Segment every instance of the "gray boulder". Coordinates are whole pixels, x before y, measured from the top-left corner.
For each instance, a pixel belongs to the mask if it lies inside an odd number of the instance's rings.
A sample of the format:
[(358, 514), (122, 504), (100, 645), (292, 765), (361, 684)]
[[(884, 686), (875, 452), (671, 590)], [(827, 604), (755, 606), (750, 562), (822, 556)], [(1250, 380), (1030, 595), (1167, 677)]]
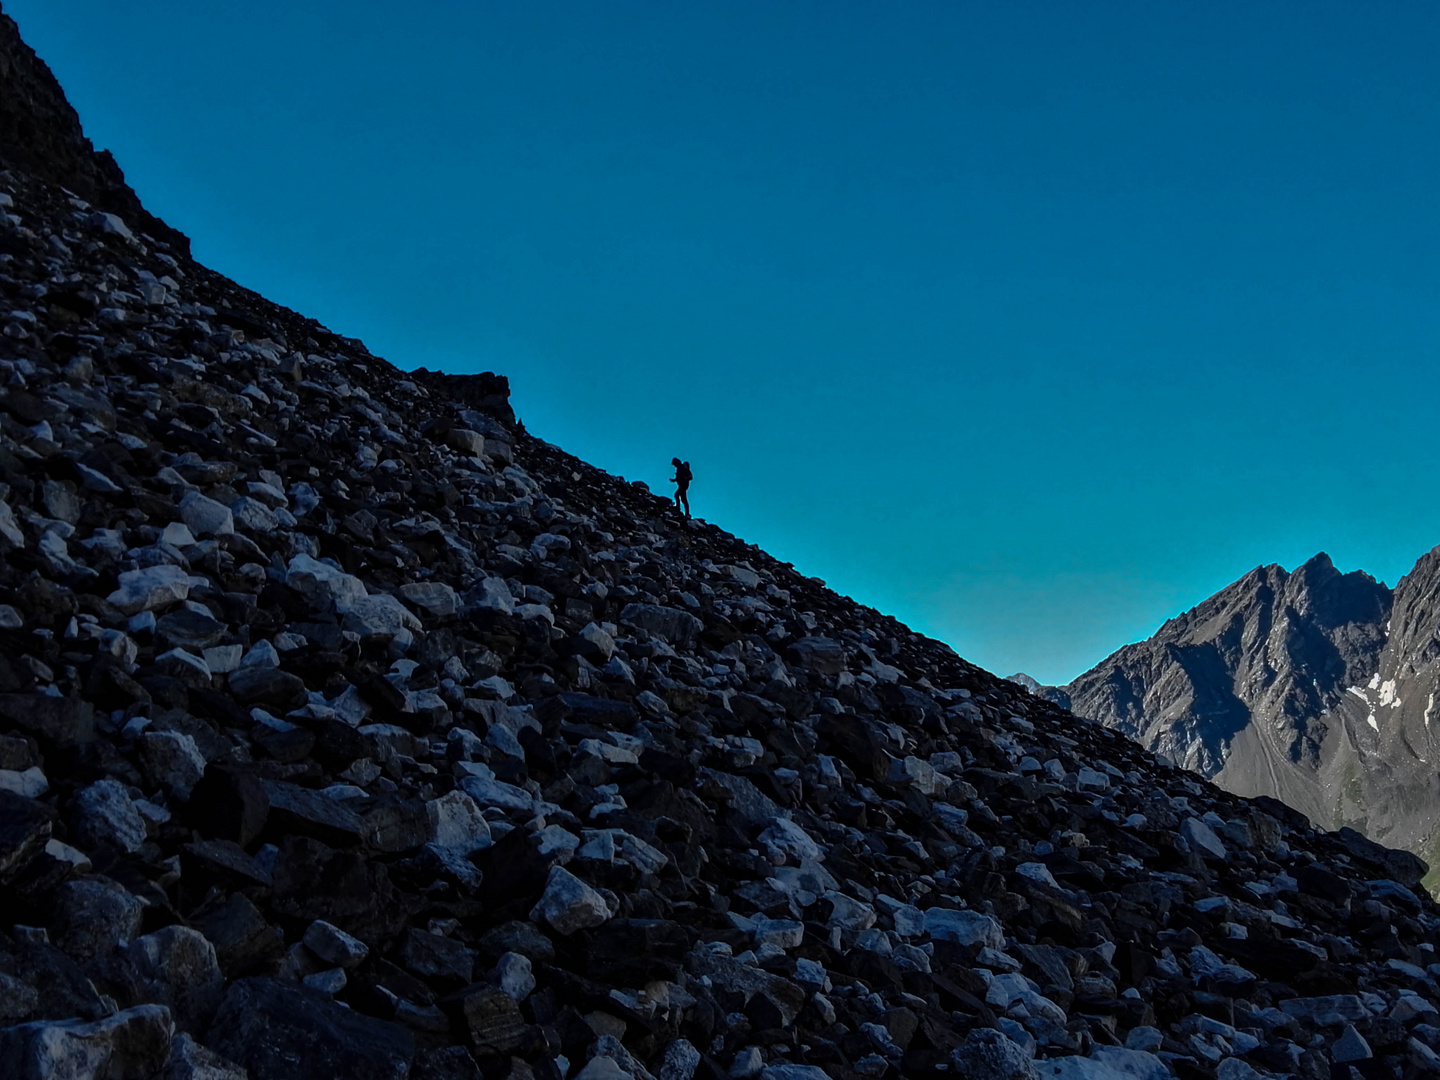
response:
[(96, 1021), (37, 1021), (0, 1030), (0, 1061), (9, 1080), (149, 1080), (161, 1071), (169, 1056), (174, 1027), (168, 1009), (158, 1005), (142, 1005)]

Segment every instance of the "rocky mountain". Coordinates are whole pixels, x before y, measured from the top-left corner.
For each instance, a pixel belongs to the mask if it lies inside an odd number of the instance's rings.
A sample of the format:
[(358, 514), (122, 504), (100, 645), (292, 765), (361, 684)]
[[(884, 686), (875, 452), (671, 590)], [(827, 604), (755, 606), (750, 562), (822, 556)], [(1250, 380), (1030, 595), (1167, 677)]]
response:
[(193, 262), (169, 232), (82, 195), (89, 151), (57, 88), (4, 22), (8, 111), (47, 142), (0, 143), (0, 889), (0, 1059), (5, 1077), (113, 1080), (478, 1080), (886, 1080), (893, 1077), (1059, 1080), (1416, 1077), (1440, 1072), (1440, 910), (1419, 885), (1424, 863), (1346, 830), (1326, 833), (1274, 801), (1241, 799), (988, 673), (710, 524), (521, 430), (510, 416), (503, 377), (408, 373)]
[(1393, 591), (1360, 571), (1342, 575), (1322, 553), (1291, 573), (1278, 566), (1260, 567), (1190, 611), (1166, 623), (1151, 639), (1123, 648), (1063, 689), (1075, 711), (1120, 731), (1238, 794), (1275, 796), (1326, 827), (1352, 826), (1372, 838), (1431, 857), (1440, 815), (1440, 729), (1432, 734), (1435, 695), (1440, 681), (1440, 551), (1427, 553)]

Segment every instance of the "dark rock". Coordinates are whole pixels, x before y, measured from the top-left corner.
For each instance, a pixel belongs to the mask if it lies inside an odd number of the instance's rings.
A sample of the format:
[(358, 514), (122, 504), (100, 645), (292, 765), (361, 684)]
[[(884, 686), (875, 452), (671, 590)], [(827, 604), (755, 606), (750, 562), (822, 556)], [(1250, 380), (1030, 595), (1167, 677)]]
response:
[(71, 748), (91, 741), (96, 737), (93, 705), (81, 698), (30, 694), (0, 694), (0, 722), (21, 730), (61, 749)]
[(211, 762), (206, 768), (203, 776), (192, 791), (187, 810), (190, 819), (203, 835), (234, 842), (243, 848), (249, 847), (260, 835), (266, 824), (269, 812), (269, 801), (264, 785), (253, 773), (242, 768)]
[(289, 986), (268, 978), (246, 978), (230, 985), (206, 1040), (208, 1047), (246, 1069), (254, 1080), (309, 1080), (317, 1076), (342, 1076), (356, 1080), (405, 1080), (415, 1056), (414, 1038), (400, 1025), (359, 1015), (324, 996), (301, 987)]

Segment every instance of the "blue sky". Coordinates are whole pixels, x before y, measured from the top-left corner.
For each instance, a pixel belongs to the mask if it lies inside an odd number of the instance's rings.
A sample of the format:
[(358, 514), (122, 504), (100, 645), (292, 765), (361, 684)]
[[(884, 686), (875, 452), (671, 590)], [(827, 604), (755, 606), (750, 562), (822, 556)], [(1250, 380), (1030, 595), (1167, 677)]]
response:
[(3, 7), (59, 77), (97, 145), (112, 149), (149, 208), (189, 234), (201, 261), (410, 367), (504, 371), (528, 429), (607, 469), (663, 490), (673, 454), (693, 462), (695, 511), (994, 670), (1063, 682), (1263, 562), (1293, 566), (1321, 549), (1392, 584), (1440, 538), (1440, 196), (1440, 93), (1434, 75), (1440, 8), (1430, 3), (881, 3), (807, 2), (245, 3), (7, 0)]

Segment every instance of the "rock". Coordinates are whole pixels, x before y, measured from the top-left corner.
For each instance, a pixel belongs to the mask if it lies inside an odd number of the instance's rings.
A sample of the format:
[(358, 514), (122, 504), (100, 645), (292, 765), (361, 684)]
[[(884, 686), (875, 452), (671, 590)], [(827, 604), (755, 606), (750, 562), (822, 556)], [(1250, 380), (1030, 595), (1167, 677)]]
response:
[(1004, 944), (1004, 929), (994, 917), (967, 910), (957, 910), (933, 907), (925, 911), (925, 928), (933, 939), (952, 941), (964, 945), (980, 945), (1002, 950)]
[(525, 1034), (525, 1022), (514, 999), (502, 990), (482, 982), (467, 987), (445, 1002), (459, 1019), (468, 1033), (473, 1050), (479, 1057), (492, 1057), (510, 1054), (520, 1046)]
[(807, 860), (819, 860), (824, 853), (819, 845), (802, 829), (791, 820), (777, 817), (758, 837), (758, 842), (773, 855), (778, 855), (801, 863)]
[(259, 837), (267, 822), (269, 813), (269, 800), (262, 782), (248, 769), (221, 763), (208, 764), (201, 779), (192, 790), (188, 808), (192, 820), (204, 835), (230, 840), (243, 847), (248, 847)]
[(462, 428), (453, 428), (446, 434), (446, 442), (451, 447), (473, 457), (482, 457), (485, 449), (485, 441), (482, 435), (477, 432)]
[(620, 615), (621, 622), (640, 629), (673, 645), (684, 645), (696, 637), (704, 628), (704, 624), (694, 616), (678, 609), (652, 604), (631, 603), (625, 606)]
[(700, 1052), (685, 1038), (677, 1038), (668, 1045), (663, 1055), (656, 1080), (691, 1080), (702, 1059)]
[(180, 567), (168, 564), (162, 564), (136, 570), (123, 572), (119, 576), (117, 589), (108, 596), (108, 602), (126, 615), (163, 608), (186, 599), (190, 588), (190, 575)]
[(543, 895), (531, 914), (531, 919), (545, 919), (559, 934), (567, 936), (581, 930), (601, 925), (614, 915), (604, 896), (562, 867), (555, 866), (550, 869)]
[(457, 615), (459, 604), (457, 594), (451, 586), (440, 582), (415, 582), (402, 585), (398, 591), (405, 603), (434, 619), (447, 619)]
[(1103, 1045), (1098, 1045), (1092, 1050), (1091, 1059), (1109, 1068), (1115, 1074), (1128, 1080), (1168, 1080), (1170, 1072), (1163, 1060), (1152, 1053), (1131, 1048)]
[(0, 1030), (0, 1060), (7, 1064), (7, 1075), (18, 1080), (148, 1080), (159, 1073), (169, 1057), (173, 1027), (168, 1009), (157, 1005), (141, 1005), (96, 1021), (39, 1021)]
[(140, 932), (145, 904), (118, 884), (104, 877), (66, 882), (57, 890), (54, 928), (57, 939), (66, 952), (81, 959), (102, 957), (129, 943)]
[(199, 931), (183, 926), (169, 926), (130, 942), (129, 955), (145, 984), (147, 995), (153, 1002), (169, 1006), (177, 1028), (192, 1033), (203, 1032), (219, 1005), (224, 987), (224, 980), (214, 947)]
[(405, 932), (396, 955), (397, 962), (409, 972), (437, 985), (449, 984), (457, 986), (471, 982), (475, 959), (474, 952), (458, 941), (441, 935), (410, 928)]
[(244, 1070), (198, 1043), (188, 1034), (182, 1032), (176, 1034), (171, 1044), (170, 1055), (159, 1080), (249, 1080)]
[(462, 855), (488, 847), (491, 842), (490, 828), (479, 807), (471, 797), (461, 790), (454, 790), (426, 804), (426, 809), (431, 825), (434, 844), (451, 849)]
[(212, 1050), (245, 1069), (253, 1080), (310, 1080), (322, 1076), (345, 1077), (349, 1080), (406, 1080), (415, 1055), (413, 1036), (399, 1025), (356, 1013), (318, 992), (266, 978), (245, 978), (230, 984), (205, 1042)]
[(1223, 843), (1208, 825), (1194, 817), (1188, 817), (1181, 823), (1180, 836), (1195, 850), (1208, 857), (1223, 860), (1228, 858), (1228, 852)]
[(91, 742), (95, 737), (94, 709), (89, 702), (73, 697), (57, 697), (46, 694), (0, 694), (0, 719), (27, 733), (52, 744), (59, 749), (68, 749)]
[(610, 634), (593, 622), (589, 622), (575, 635), (582, 648), (582, 654), (597, 664), (602, 665), (611, 660), (616, 651), (616, 643)]
[(286, 583), (302, 595), (314, 610), (322, 611), (331, 606), (338, 612), (348, 611), (369, 594), (359, 578), (344, 573), (337, 568), (302, 553), (291, 558), (287, 568)]
[(1315, 997), (1283, 999), (1279, 1004), (1283, 1012), (1304, 1022), (1320, 1027), (1330, 1027), (1367, 1018), (1369, 1013), (1361, 999), (1354, 994), (1336, 994)]
[(533, 974), (530, 958), (515, 952), (506, 952), (500, 957), (495, 966), (486, 977), (488, 981), (508, 994), (518, 1002), (523, 1002), (535, 989), (537, 984)]
[(322, 920), (315, 920), (306, 930), (302, 939), (304, 944), (325, 963), (347, 969), (353, 968), (361, 963), (369, 953), (369, 948), (362, 942), (329, 923)]
[(138, 851), (145, 841), (147, 835), (145, 823), (124, 787), (114, 779), (104, 779), (80, 790), (73, 798), (71, 806), (71, 826), (73, 839), (84, 849), (91, 850), (102, 844), (108, 844), (123, 852), (130, 853)]
[(197, 492), (192, 492), (183, 498), (179, 504), (179, 510), (184, 524), (197, 536), (216, 536), (234, 533), (234, 518), (231, 510), (222, 504)]
[(192, 736), (176, 732), (145, 732), (137, 739), (137, 748), (142, 768), (150, 782), (165, 789), (182, 800), (188, 800), (194, 787), (204, 774), (206, 762)]
[(466, 603), (480, 610), (510, 614), (514, 613), (514, 598), (508, 586), (502, 578), (488, 576), (481, 579), (466, 595)]
[(49, 790), (48, 780), (38, 767), (32, 767), (23, 771), (9, 770), (0, 770), (0, 791), (9, 792), (30, 799), (37, 798)]
[(989, 1028), (977, 1028), (968, 1035), (963, 1044), (951, 1053), (951, 1065), (956, 1072), (967, 1080), (1034, 1080), (1039, 1074), (1030, 1056), (1003, 1033)]
[(354, 632), (362, 636), (379, 635), (395, 636), (403, 631), (423, 629), (423, 624), (412, 612), (392, 596), (385, 594), (376, 594), (356, 601), (346, 610), (342, 624), (345, 630)]
[(816, 1066), (788, 1063), (767, 1066), (759, 1072), (760, 1080), (828, 1080), (828, 1074), (822, 1069)]
[(302, 679), (295, 675), (277, 668), (257, 664), (248, 666), (242, 662), (241, 666), (227, 676), (229, 689), (241, 703), (267, 705), (284, 710), (297, 707), (304, 703), (307, 697), (306, 687)]
[(12, 975), (0, 972), (0, 1021), (12, 1021), (22, 1019), (33, 1013), (39, 1004), (39, 996), (36, 990), (20, 979)]
[(1352, 1024), (1347, 1024), (1341, 1035), (1330, 1048), (1331, 1060), (1336, 1063), (1348, 1063), (1372, 1058), (1374, 1054), (1369, 1044)]
[(0, 881), (6, 880), (44, 850), (53, 830), (51, 819), (44, 806), (32, 799), (9, 791), (0, 791)]
[(338, 800), (327, 798), (319, 793), (293, 784), (274, 781), (261, 781), (269, 806), (268, 820), (278, 829), (314, 838), (336, 846), (357, 844), (365, 834), (365, 825), (359, 815)]
[(632, 1074), (624, 1070), (613, 1059), (606, 1057), (594, 1057), (576, 1074), (574, 1080), (635, 1080)]
[(242, 893), (235, 893), (223, 904), (207, 912), (199, 921), (199, 928), (215, 948), (217, 957), (223, 971), (230, 977), (249, 973), (277, 960), (284, 947), (284, 936), (276, 927), (269, 925), (250, 899)]
[(196, 611), (188, 607), (182, 607), (171, 611), (157, 620), (155, 631), (156, 637), (172, 646), (198, 653), (216, 644), (226, 634), (226, 625), (208, 614)]

